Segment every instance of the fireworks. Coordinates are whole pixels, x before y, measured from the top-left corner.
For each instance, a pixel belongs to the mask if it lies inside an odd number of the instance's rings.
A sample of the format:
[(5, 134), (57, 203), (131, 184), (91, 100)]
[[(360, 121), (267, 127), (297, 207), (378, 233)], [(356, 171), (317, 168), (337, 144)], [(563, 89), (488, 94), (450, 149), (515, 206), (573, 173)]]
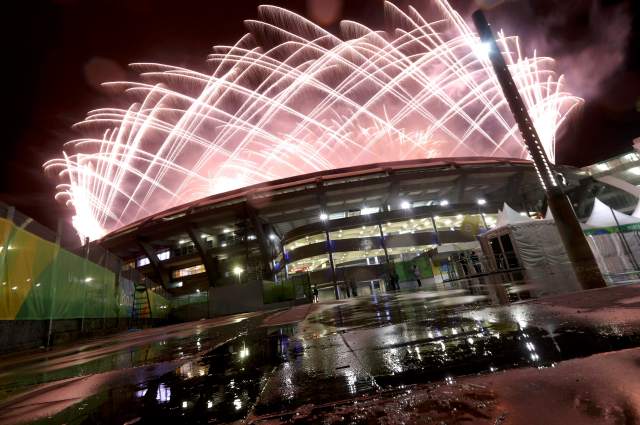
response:
[[(484, 156), (524, 158), (528, 156), (479, 38), (445, 0), (437, 2), (440, 19), (427, 22), (413, 7), (404, 12), (387, 2), (384, 10), (392, 31), (374, 31), (358, 23), (342, 21), (339, 38), (286, 9), (270, 6), (259, 7), (260, 21), (246, 21), (248, 33), (232, 46), (216, 46), (208, 59), (214, 71), (209, 75), (178, 67), (152, 63), (131, 65), (140, 73), (140, 81), (107, 83), (123, 91), (130, 107), (92, 110), (76, 127), (82, 136), (66, 143), (61, 157), (46, 162), (44, 168), (60, 180), (57, 196), (75, 210), (73, 222), (80, 235), (95, 239), (113, 230), (167, 208), (210, 195), (266, 181), (323, 170), (369, 163), (435, 157)], [(581, 100), (564, 91), (562, 78), (555, 75), (551, 58), (522, 55), (517, 38), (499, 34), (498, 42), (549, 155), (553, 159), (556, 130)]]

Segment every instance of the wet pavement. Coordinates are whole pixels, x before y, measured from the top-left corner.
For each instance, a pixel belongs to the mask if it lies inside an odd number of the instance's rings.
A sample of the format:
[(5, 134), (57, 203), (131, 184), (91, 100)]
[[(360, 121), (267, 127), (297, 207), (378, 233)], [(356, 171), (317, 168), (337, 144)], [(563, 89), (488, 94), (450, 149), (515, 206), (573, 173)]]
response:
[[(518, 423), (512, 409), (524, 410), (505, 388), (522, 388), (537, 380), (544, 383), (531, 393), (558, 390), (552, 383), (564, 379), (559, 374), (576, 362), (591, 361), (595, 372), (590, 381), (603, 380), (609, 367), (599, 356), (628, 356), (630, 365), (616, 363), (619, 377), (640, 375), (640, 287), (636, 284), (517, 302), (500, 306), (492, 306), (492, 297), (476, 287), (395, 292), (298, 307), (285, 312), (245, 314), (123, 334), (46, 353), (37, 353), (0, 359), (0, 423), (180, 423), (277, 422), (326, 423), (418, 422), (431, 423)], [(623, 424), (640, 417), (640, 401), (637, 395), (615, 405), (611, 411), (584, 395), (566, 402), (596, 422), (603, 418)], [(518, 373), (530, 374), (509, 380)]]

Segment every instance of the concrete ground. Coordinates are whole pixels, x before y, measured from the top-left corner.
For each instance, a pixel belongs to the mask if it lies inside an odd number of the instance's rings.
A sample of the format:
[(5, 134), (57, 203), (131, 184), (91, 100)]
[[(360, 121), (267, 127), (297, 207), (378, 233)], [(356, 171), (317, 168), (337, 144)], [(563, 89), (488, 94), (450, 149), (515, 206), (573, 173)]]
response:
[(224, 423), (237, 421), (253, 423), (476, 423), (507, 424), (640, 423), (640, 285), (635, 284), (494, 306), (481, 290), (464, 288), (441, 290), (402, 291), (303, 306), (274, 313), (252, 313), (121, 334), (46, 352), (33, 352), (0, 358), (0, 423), (46, 422), (51, 423)]

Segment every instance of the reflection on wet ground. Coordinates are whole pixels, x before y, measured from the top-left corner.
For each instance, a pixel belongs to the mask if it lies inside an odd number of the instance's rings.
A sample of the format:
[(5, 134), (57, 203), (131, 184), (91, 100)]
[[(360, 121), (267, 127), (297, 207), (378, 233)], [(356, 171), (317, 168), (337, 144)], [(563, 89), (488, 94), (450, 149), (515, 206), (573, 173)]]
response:
[(291, 329), (280, 328), (276, 329), (256, 328), (250, 331), (244, 330), (234, 338), (209, 351), (196, 361), (187, 362), (167, 374), (135, 384), (120, 386), (109, 391), (108, 395), (98, 394), (86, 402), (98, 405), (82, 419), (89, 423), (123, 423), (141, 419), (148, 423), (168, 422), (175, 423), (224, 423), (244, 418), (253, 406), (273, 368), (287, 359), (290, 351), (296, 348), (289, 345)]
[[(93, 392), (62, 410), (53, 412), (48, 420), (55, 423), (223, 423), (245, 418), (252, 420), (290, 418), (307, 406), (316, 406), (397, 389), (416, 383), (439, 382), (450, 385), (462, 376), (491, 373), (514, 368), (552, 368), (565, 360), (605, 352), (640, 346), (640, 284), (585, 293), (503, 306), (492, 306), (491, 296), (464, 288), (378, 294), (338, 302), (318, 304), (302, 323), (287, 326), (261, 327), (262, 316), (251, 317), (168, 340), (152, 342), (148, 345), (159, 352), (149, 361), (120, 365), (121, 373), (102, 380)], [(29, 365), (9, 376), (0, 375), (0, 385), (5, 389), (18, 382), (26, 389), (31, 383), (61, 379), (29, 372), (46, 366), (46, 360)], [(77, 368), (87, 367), (88, 362), (51, 371), (61, 377), (83, 375)], [(4, 405), (5, 418), (17, 422), (26, 415), (5, 416), (14, 406)], [(107, 356), (107, 365), (126, 353), (117, 351)], [(104, 377), (108, 366), (90, 372)]]

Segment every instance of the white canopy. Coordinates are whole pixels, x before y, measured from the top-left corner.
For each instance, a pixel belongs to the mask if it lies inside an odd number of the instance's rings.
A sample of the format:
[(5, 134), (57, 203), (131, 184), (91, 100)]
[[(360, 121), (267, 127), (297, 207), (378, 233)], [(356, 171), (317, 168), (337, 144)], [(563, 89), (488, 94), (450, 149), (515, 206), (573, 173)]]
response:
[(638, 203), (633, 213), (632, 212), (632, 217), (639, 218), (640, 218), (640, 198), (638, 202)]
[(547, 206), (546, 215), (545, 213), (544, 219), (547, 220), (554, 220), (553, 214), (552, 213), (549, 207), (550, 206)]
[(506, 225), (533, 221), (532, 219), (526, 215), (522, 215), (513, 209), (506, 203), (503, 204), (503, 209), (499, 210), (496, 225), (496, 227), (500, 227)]
[[(640, 222), (640, 217), (630, 216), (611, 208), (596, 198), (595, 199), (593, 209), (589, 218), (586, 223), (587, 226), (594, 227), (606, 227), (615, 226), (618, 224), (622, 225), (636, 223)], [(637, 208), (635, 212), (639, 212)]]

